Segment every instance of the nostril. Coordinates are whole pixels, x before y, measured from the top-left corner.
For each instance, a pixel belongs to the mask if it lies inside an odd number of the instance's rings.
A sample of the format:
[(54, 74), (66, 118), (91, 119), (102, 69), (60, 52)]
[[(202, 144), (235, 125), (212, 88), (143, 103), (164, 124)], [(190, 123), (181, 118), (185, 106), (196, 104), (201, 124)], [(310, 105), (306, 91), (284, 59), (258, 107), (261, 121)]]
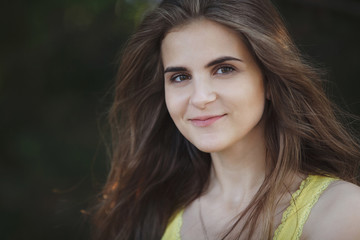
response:
[(202, 109), (206, 107), (206, 105), (213, 102), (217, 99), (217, 94), (216, 96), (215, 92), (196, 92), (191, 96), (190, 100), (190, 104), (194, 105), (195, 107), (200, 108)]

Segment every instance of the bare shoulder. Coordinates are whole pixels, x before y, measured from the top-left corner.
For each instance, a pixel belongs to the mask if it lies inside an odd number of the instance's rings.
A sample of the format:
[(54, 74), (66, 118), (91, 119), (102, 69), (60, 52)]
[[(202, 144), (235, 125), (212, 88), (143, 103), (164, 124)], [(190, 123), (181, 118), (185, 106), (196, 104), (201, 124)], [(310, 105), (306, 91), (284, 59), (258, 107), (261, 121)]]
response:
[(351, 183), (339, 180), (332, 183), (323, 193), (313, 208), (309, 216), (308, 220), (304, 226), (302, 239), (338, 239), (347, 240), (360, 239), (360, 187)]

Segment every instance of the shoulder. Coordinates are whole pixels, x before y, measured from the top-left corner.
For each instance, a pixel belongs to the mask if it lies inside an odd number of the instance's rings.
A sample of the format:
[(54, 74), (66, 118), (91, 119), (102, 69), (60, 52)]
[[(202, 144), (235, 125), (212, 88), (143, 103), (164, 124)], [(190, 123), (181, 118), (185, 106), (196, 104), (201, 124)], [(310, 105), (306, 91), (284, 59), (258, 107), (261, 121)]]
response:
[(330, 184), (328, 188), (323, 193), (313, 208), (305, 225), (304, 224), (303, 239), (341, 239), (345, 240), (360, 239), (360, 229), (359, 225), (360, 219), (360, 187), (354, 184), (339, 180)]

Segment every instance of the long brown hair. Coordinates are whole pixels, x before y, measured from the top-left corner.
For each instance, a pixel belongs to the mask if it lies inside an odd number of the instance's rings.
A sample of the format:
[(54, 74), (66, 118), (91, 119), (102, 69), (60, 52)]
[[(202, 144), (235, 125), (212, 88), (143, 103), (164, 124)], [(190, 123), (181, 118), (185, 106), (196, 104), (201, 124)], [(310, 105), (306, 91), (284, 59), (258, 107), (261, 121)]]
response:
[[(253, 235), (256, 227), (261, 227), (261, 239), (270, 239), (273, 233), (273, 219), (277, 200), (285, 179), (289, 178), (292, 173), (329, 175), (338, 177), (350, 182), (357, 183), (356, 177), (360, 157), (358, 142), (343, 126), (323, 90), (322, 82), (317, 71), (304, 61), (290, 38), (278, 13), (269, 0), (165, 0), (158, 7), (147, 14), (135, 33), (130, 39), (124, 51), (117, 76), (114, 102), (109, 114), (112, 136), (112, 158), (111, 171), (104, 187), (94, 219), (95, 239), (160, 239), (171, 217), (178, 210), (186, 206), (201, 195), (208, 185), (211, 163), (210, 155), (197, 149), (181, 135), (170, 118), (164, 102), (163, 69), (160, 50), (162, 39), (175, 26), (183, 25), (200, 18), (204, 18), (221, 24), (239, 33), (263, 71), (266, 88), (272, 98), (267, 102), (264, 114), (267, 155), (267, 172), (264, 182), (248, 207), (238, 218), (246, 217), (246, 224), (236, 236), (246, 233), (249, 240)], [(235, 225), (227, 232), (236, 231)]]

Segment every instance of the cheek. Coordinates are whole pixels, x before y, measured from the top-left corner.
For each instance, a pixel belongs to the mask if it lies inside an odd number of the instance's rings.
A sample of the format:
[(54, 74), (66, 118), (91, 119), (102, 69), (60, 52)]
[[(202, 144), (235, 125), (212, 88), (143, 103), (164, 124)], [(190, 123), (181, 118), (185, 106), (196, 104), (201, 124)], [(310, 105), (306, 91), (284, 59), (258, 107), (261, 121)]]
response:
[(170, 115), (174, 121), (182, 115), (183, 115), (185, 110), (184, 109), (184, 98), (180, 92), (175, 90), (170, 87), (169, 88), (165, 87), (165, 101), (168, 111)]
[(254, 85), (256, 84), (244, 84), (241, 86), (235, 86), (234, 85), (232, 89), (228, 89), (227, 94), (228, 92), (227, 98), (231, 103), (233, 108), (237, 115), (241, 115), (241, 118), (253, 118), (258, 115), (262, 115), (263, 110), (265, 105), (265, 93), (262, 84)]
[(178, 112), (183, 111), (185, 110), (187, 106), (189, 101), (188, 100), (187, 91), (182, 89), (179, 89), (175, 87), (169, 86), (170, 87), (165, 87), (165, 102), (169, 112)]
[(256, 83), (260, 81), (256, 80), (255, 81), (250, 78), (250, 80), (246, 79), (241, 79), (237, 82), (235, 84), (231, 84), (227, 85), (225, 84), (219, 85), (219, 95), (224, 98), (228, 99), (233, 102), (236, 102), (244, 104), (246, 103), (251, 104), (261, 100), (265, 98), (265, 94), (264, 89), (262, 83)]
[(265, 103), (266, 99), (264, 89), (260, 87), (261, 88), (254, 89), (254, 91), (250, 94), (249, 95), (247, 99), (247, 103), (249, 116), (250, 117), (255, 118), (252, 120), (256, 121), (260, 120), (262, 118), (265, 106)]
[(262, 88), (254, 88), (256, 89), (252, 89), (244, 93), (244, 96), (243, 101), (246, 102), (246, 105), (254, 107), (260, 107), (264, 104), (265, 98), (265, 93)]
[(255, 105), (258, 102), (263, 102), (265, 98), (265, 92), (264, 87), (263, 80), (261, 76), (256, 76), (250, 75), (245, 82), (245, 83), (242, 88), (244, 97), (248, 100), (251, 105), (252, 101)]

